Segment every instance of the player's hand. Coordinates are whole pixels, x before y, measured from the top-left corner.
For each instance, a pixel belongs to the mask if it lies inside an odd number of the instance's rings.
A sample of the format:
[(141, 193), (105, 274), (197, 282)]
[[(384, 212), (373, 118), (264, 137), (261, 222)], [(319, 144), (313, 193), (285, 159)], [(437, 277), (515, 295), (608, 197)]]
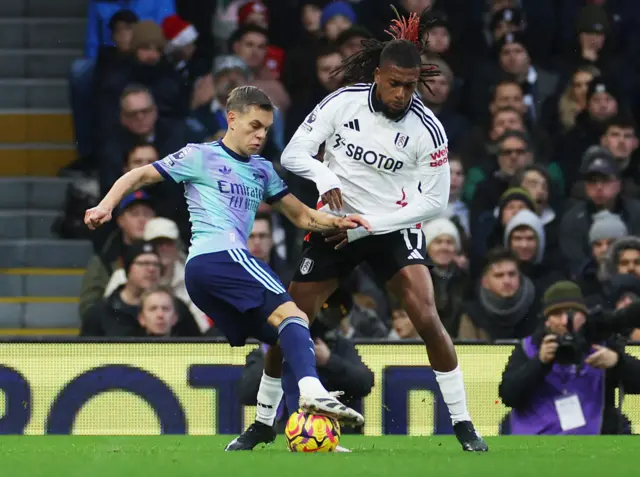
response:
[(545, 364), (550, 364), (555, 358), (556, 351), (558, 347), (557, 339), (555, 335), (550, 334), (544, 337), (541, 344), (538, 357), (541, 362)]
[(343, 200), (341, 192), (339, 188), (335, 188), (330, 190), (321, 196), (323, 203), (329, 205), (332, 211), (337, 211), (342, 209), (344, 204), (343, 205)]
[(318, 366), (326, 366), (331, 355), (331, 352), (328, 346), (322, 339), (316, 338), (315, 343), (315, 352), (316, 362)]
[(590, 355), (585, 359), (585, 363), (594, 368), (603, 369), (609, 369), (614, 367), (618, 364), (619, 357), (618, 353), (608, 348), (601, 346), (597, 345), (593, 345), (593, 347), (596, 351)]
[(336, 218), (335, 224), (335, 228), (342, 231), (350, 229), (354, 229), (359, 226), (364, 227), (368, 232), (371, 227), (368, 221), (361, 216), (356, 214)]
[(84, 222), (90, 230), (94, 230), (104, 224), (110, 221), (112, 217), (112, 211), (104, 206), (99, 205), (87, 210), (85, 214)]
[[(325, 242), (330, 243), (336, 243), (335, 249), (338, 250), (344, 247), (353, 241), (368, 235), (371, 227), (368, 221), (359, 215), (352, 215), (342, 218), (336, 218), (336, 227), (340, 230), (337, 232), (330, 233), (325, 233)], [(360, 232), (352, 235), (348, 231), (350, 230)]]

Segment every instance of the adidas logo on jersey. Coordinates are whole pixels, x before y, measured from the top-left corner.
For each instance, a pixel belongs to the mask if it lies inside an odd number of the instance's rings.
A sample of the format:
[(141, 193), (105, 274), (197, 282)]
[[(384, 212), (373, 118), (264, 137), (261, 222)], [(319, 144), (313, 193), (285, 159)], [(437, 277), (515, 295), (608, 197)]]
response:
[(354, 120), (349, 122), (342, 125), (346, 128), (352, 129), (356, 131), (360, 131), (358, 118)]
[(411, 259), (424, 260), (424, 257), (420, 254), (418, 250), (413, 250), (409, 255), (407, 258), (407, 259)]

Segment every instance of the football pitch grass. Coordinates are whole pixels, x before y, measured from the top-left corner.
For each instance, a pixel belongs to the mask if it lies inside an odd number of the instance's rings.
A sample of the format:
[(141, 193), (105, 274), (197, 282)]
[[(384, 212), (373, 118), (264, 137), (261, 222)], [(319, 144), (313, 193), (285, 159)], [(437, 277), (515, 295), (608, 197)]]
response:
[(321, 476), (427, 476), (442, 477), (465, 476), (517, 477), (521, 476), (546, 477), (637, 475), (640, 464), (638, 457), (638, 441), (633, 437), (508, 437), (487, 438), (491, 452), (484, 454), (463, 453), (454, 438), (449, 436), (423, 437), (390, 436), (384, 437), (343, 436), (341, 443), (354, 451), (349, 454), (296, 454), (286, 451), (283, 437), (279, 435), (275, 444), (248, 452), (224, 453), (224, 448), (230, 436), (197, 437), (189, 436), (118, 437), (61, 436), (0, 437), (0, 466), (3, 475), (19, 477), (165, 477), (218, 476), (222, 477)]

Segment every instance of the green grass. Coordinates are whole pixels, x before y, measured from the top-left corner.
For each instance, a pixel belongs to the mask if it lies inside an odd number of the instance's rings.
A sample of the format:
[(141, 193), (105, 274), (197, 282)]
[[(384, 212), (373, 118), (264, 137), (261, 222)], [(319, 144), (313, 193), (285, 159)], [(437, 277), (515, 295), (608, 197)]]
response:
[(453, 437), (343, 437), (342, 444), (355, 450), (350, 454), (293, 454), (285, 451), (283, 438), (279, 436), (275, 445), (252, 452), (224, 453), (223, 449), (229, 436), (200, 437), (184, 436), (132, 437), (44, 436), (33, 437), (0, 437), (0, 467), (2, 475), (20, 477), (243, 477), (298, 476), (305, 477), (374, 476), (397, 477), (414, 476), (452, 477), (463, 476), (520, 477), (591, 476), (608, 477), (638, 474), (640, 463), (638, 459), (638, 441), (633, 437), (500, 437), (487, 439), (491, 449), (487, 454), (467, 454), (462, 452)]

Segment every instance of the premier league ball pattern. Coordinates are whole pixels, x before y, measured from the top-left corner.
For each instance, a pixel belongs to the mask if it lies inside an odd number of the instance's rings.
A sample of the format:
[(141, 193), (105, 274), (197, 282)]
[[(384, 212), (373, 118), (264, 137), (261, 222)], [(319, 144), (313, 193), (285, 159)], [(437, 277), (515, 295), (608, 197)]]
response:
[(328, 417), (319, 415), (310, 415), (299, 411), (291, 415), (287, 422), (285, 430), (285, 434), (289, 450), (293, 452), (331, 452), (335, 450), (339, 443), (340, 437), (340, 426), (338, 422)]

